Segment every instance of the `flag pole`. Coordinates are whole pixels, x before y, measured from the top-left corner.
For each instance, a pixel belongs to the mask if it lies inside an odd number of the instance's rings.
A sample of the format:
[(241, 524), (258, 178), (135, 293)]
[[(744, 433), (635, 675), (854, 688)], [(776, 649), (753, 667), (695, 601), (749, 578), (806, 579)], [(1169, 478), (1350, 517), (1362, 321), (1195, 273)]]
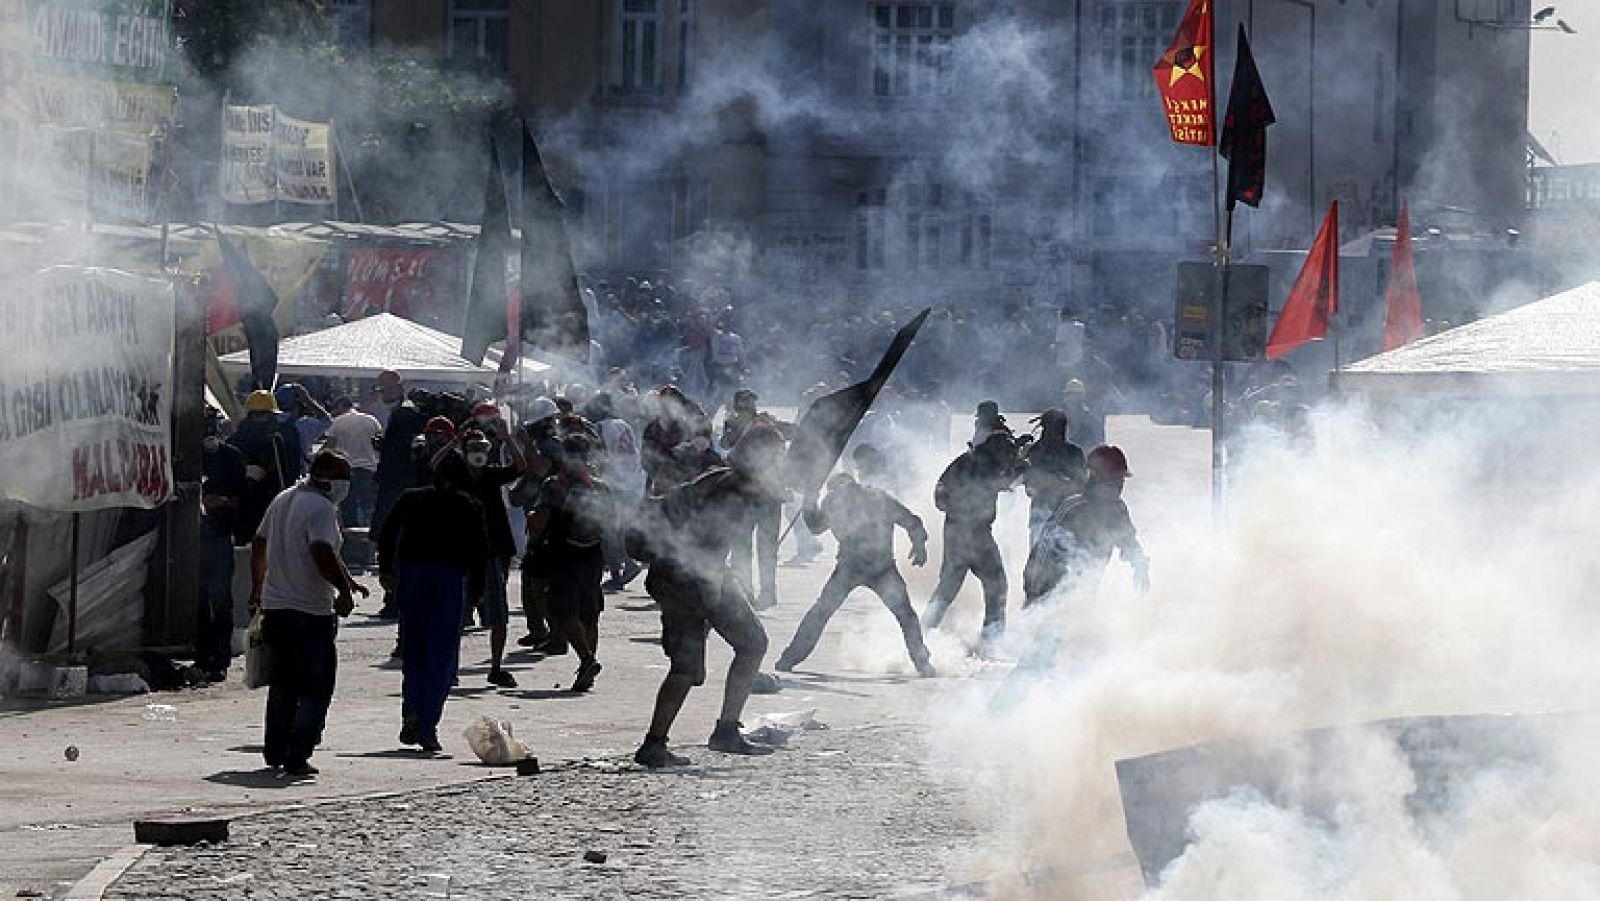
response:
[[(1217, 309), (1213, 311), (1210, 339), (1212, 355), (1211, 392), (1211, 475), (1212, 505), (1214, 516), (1222, 511), (1225, 478), (1224, 462), (1225, 444), (1225, 411), (1226, 375), (1223, 343), (1226, 333), (1229, 248), (1231, 242), (1232, 208), (1226, 208), (1226, 225), (1220, 175), (1220, 150), (1221, 134), (1216, 113), (1215, 70), (1209, 85), (1208, 113), (1211, 119), (1210, 154), (1214, 227), (1216, 236), (1215, 256)], [(1205, 14), (1212, 17), (1209, 31), (1215, 43), (1214, 7), (1207, 6)]]
[[(1219, 514), (1222, 508), (1225, 483), (1226, 363), (1224, 344), (1227, 332), (1226, 324), (1230, 276), (1229, 260), (1233, 211), (1229, 208), (1220, 220), (1216, 252), (1217, 283), (1215, 292), (1217, 299), (1211, 330), (1212, 368), (1211, 378), (1212, 486), (1213, 511)], [(1217, 166), (1217, 156), (1213, 151), (1213, 171)]]

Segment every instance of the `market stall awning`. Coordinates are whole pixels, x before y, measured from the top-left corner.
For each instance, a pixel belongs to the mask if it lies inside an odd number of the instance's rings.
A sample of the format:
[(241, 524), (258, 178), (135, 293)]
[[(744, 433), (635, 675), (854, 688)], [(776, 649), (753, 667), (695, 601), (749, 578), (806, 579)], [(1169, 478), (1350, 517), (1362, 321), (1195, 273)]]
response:
[(1404, 394), (1463, 397), (1504, 395), (1559, 396), (1583, 395), (1600, 396), (1600, 282), (1593, 282), (1512, 310), (1457, 327), (1357, 363), (1334, 375), (1334, 383), (1341, 391), (1377, 395)]
[[(371, 378), (383, 370), (394, 370), (411, 381), (492, 384), (499, 375), (497, 368), (498, 352), (492, 350), (485, 365), (475, 365), (459, 356), (460, 338), (387, 313), (382, 313), (315, 332), (285, 339), (280, 343), (279, 370), (282, 375), (348, 378)], [(249, 371), (248, 351), (239, 351), (221, 357), (221, 365), (232, 376)], [(544, 363), (524, 358), (521, 373), (524, 378), (542, 378), (551, 368)]]

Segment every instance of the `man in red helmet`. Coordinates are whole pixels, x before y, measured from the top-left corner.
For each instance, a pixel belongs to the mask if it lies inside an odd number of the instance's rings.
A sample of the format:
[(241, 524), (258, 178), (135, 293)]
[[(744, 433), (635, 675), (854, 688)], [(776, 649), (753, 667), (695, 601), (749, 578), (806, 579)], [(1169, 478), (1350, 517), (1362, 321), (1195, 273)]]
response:
[(1116, 549), (1133, 568), (1135, 583), (1141, 592), (1149, 589), (1148, 561), (1122, 496), (1124, 484), (1130, 475), (1125, 454), (1114, 445), (1099, 445), (1087, 457), (1088, 478), (1082, 493), (1067, 498), (1055, 509), (1032, 546), (1024, 573), (1025, 606), (1098, 579)]

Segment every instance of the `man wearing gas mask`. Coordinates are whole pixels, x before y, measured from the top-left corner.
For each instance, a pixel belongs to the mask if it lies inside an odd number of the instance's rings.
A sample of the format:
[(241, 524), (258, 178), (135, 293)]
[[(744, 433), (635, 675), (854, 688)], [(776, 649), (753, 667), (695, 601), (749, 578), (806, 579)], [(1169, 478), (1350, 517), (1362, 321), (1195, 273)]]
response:
[(515, 538), (512, 532), (503, 489), (525, 473), (527, 464), (522, 449), (509, 435), (505, 422), (492, 407), (484, 411), (481, 404), (474, 417), (474, 424), (463, 431), (459, 442), (468, 468), (468, 493), (483, 507), (488, 539), (488, 554), (481, 598), (472, 599), (484, 626), (490, 630), (491, 666), (487, 681), (499, 687), (512, 688), (518, 686), (514, 676), (502, 667), (509, 626), (507, 587), (510, 563), (516, 554)]

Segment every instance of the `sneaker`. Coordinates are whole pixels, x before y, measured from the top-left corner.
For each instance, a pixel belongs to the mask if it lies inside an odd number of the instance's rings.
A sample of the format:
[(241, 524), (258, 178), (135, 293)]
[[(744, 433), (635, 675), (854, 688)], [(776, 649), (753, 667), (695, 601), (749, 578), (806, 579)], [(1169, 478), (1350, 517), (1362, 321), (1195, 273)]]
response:
[(398, 738), (399, 742), (403, 745), (408, 746), (419, 745), (422, 743), (419, 735), (419, 726), (417, 720), (410, 718), (404, 719)]
[(317, 767), (312, 765), (307, 761), (302, 762), (285, 764), (282, 771), (287, 775), (294, 777), (305, 777), (318, 775), (320, 771)]
[(636, 763), (651, 769), (688, 766), (692, 761), (688, 758), (676, 754), (670, 751), (665, 740), (647, 738), (636, 752), (633, 759)]
[(753, 744), (746, 740), (740, 731), (742, 723), (719, 720), (708, 742), (708, 746), (712, 751), (749, 756), (763, 756), (773, 753), (773, 747)]
[(570, 649), (568, 643), (563, 639), (552, 637), (536, 648), (536, 650), (546, 656), (563, 656), (569, 653)]
[(436, 737), (431, 737), (422, 739), (418, 742), (420, 749), (423, 753), (436, 754), (441, 753), (444, 749)]
[(512, 674), (502, 669), (494, 669), (488, 674), (487, 681), (491, 684), (503, 688), (515, 688), (519, 685)]
[(577, 671), (571, 690), (575, 693), (583, 693), (589, 691), (593, 686), (598, 675), (602, 671), (602, 666), (598, 660), (592, 659), (586, 663), (582, 664)]
[(550, 632), (535, 633), (531, 632), (523, 636), (517, 640), (517, 644), (522, 647), (529, 648), (533, 648), (547, 643), (550, 639)]

